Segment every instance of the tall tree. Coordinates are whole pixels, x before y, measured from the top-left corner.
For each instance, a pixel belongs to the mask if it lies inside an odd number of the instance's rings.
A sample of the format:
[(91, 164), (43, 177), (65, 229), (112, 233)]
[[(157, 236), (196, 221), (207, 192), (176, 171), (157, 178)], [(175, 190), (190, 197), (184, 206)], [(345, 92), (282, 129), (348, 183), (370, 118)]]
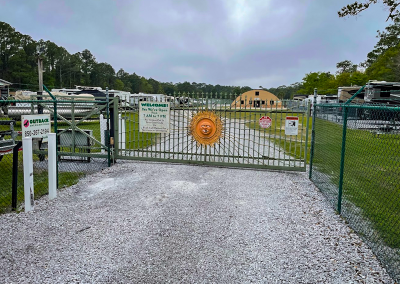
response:
[(391, 47), (397, 46), (400, 42), (400, 18), (395, 18), (392, 24), (387, 27), (382, 32), (378, 30), (377, 38), (379, 38), (379, 40), (372, 51), (368, 53), (366, 62), (362, 63), (363, 67), (368, 67), (376, 61), (378, 57)]
[(81, 61), (82, 61), (81, 69), (83, 74), (83, 79), (82, 83), (85, 85), (91, 85), (90, 79), (90, 75), (96, 63), (96, 59), (95, 58), (89, 50), (85, 49), (85, 50), (79, 53), (78, 52)]
[(353, 64), (352, 62), (348, 60), (344, 60), (336, 64), (336, 68), (338, 69), (337, 73), (339, 74), (346, 73), (352, 73), (356, 71), (357, 71), (357, 64)]
[(378, 58), (366, 71), (367, 75), (372, 79), (377, 80), (393, 81), (396, 82), (400, 81), (400, 44), (395, 47), (390, 47), (385, 53), (378, 57)]
[(132, 85), (130, 81), (129, 80), (129, 73), (124, 71), (122, 68), (116, 73), (116, 77), (123, 83), (123, 87), (120, 89), (118, 89), (116, 86), (115, 88), (119, 90), (128, 91), (131, 92), (132, 90)]
[(382, 2), (384, 6), (388, 11), (389, 15), (388, 14), (387, 20), (392, 19), (392, 20), (396, 18), (400, 15), (399, 13), (399, 9), (398, 8), (400, 4), (400, 1), (396, 0), (367, 0), (363, 3), (356, 1), (354, 3), (346, 5), (346, 6), (341, 9), (338, 13), (339, 17), (354, 16), (369, 8), (372, 4), (375, 4), (379, 2)]
[(108, 88), (112, 88), (114, 87), (115, 75), (115, 71), (111, 65), (107, 63), (94, 63), (93, 66), (90, 76), (90, 80), (91, 84), (95, 86), (99, 86), (103, 88), (110, 87)]
[(15, 54), (18, 50), (20, 46), (20, 42), (21, 34), (15, 31), (15, 29), (8, 24), (4, 22), (0, 22), (0, 75), (2, 79), (8, 80), (12, 79), (8, 72), (10, 67), (10, 60), (11, 56)]
[(319, 93), (323, 94), (327, 94), (332, 93), (332, 92), (336, 87), (334, 83), (334, 79), (335, 79), (334, 75), (333, 75), (328, 72), (313, 72), (306, 74), (307, 75), (303, 78), (302, 87), (297, 93), (309, 95), (313, 94), (315, 88), (320, 89)]

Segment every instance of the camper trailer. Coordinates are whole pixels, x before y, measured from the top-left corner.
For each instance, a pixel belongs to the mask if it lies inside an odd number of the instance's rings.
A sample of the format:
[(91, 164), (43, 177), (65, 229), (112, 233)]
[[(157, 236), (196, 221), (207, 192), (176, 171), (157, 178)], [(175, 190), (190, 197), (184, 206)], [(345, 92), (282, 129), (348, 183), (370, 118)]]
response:
[(370, 103), (375, 103), (395, 105), (400, 105), (400, 82), (373, 81), (369, 81), (366, 85), (364, 98), (365, 102)]
[(131, 93), (129, 102), (131, 106), (138, 106), (140, 101), (155, 101), (162, 102), (166, 101), (167, 97), (166, 95), (162, 94), (148, 94), (140, 93), (138, 94), (132, 94)]
[[(346, 86), (342, 87), (339, 87), (338, 90), (338, 94), (337, 96), (340, 103), (343, 103), (349, 100), (361, 87), (359, 86)], [(364, 95), (363, 93), (359, 93), (356, 98), (354, 98), (353, 102), (358, 103), (364, 103)]]
[[(371, 104), (381, 104), (400, 105), (400, 82), (391, 82), (370, 80), (366, 85), (364, 91), (357, 95), (352, 101), (352, 103)], [(349, 87), (338, 87), (338, 94), (339, 102), (346, 102), (362, 87), (358, 86), (351, 86)]]

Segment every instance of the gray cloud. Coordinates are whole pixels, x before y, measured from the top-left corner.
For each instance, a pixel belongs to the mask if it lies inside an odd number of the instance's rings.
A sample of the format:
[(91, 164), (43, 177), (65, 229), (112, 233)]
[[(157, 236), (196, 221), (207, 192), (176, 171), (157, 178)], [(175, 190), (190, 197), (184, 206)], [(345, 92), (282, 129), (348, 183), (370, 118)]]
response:
[(284, 1), (272, 0), (169, 0), (157, 1), (141, 0), (80, 0), (0, 0), (3, 19), (22, 33), (31, 35), (36, 40), (43, 38), (65, 47), (72, 53), (88, 48), (100, 62), (108, 62), (117, 70), (121, 68), (128, 72), (154, 78), (161, 81), (176, 82), (191, 81), (227, 85), (242, 85), (271, 87), (284, 84), (288, 85), (302, 79), (306, 73), (314, 71), (335, 71), (335, 63), (347, 59), (357, 63), (363, 61), (376, 42), (376, 30), (382, 29), (387, 25), (384, 11), (377, 7), (370, 8), (357, 18), (339, 19), (336, 12), (351, 0), (328, 1), (306, 0), (288, 0)]

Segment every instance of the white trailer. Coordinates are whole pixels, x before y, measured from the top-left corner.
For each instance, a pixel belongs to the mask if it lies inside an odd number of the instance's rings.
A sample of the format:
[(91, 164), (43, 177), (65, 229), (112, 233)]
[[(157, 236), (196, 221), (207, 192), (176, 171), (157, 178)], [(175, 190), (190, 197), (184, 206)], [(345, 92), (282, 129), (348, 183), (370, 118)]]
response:
[(148, 94), (141, 93), (137, 94), (131, 94), (130, 97), (129, 102), (131, 106), (136, 106), (142, 101), (159, 101), (157, 102), (165, 101), (167, 100), (167, 96), (163, 94)]

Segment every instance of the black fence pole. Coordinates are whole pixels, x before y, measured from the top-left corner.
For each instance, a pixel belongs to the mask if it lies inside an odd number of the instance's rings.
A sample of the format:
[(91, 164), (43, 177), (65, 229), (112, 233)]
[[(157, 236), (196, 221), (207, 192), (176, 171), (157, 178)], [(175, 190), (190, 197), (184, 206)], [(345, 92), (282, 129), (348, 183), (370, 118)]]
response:
[(17, 192), (18, 180), (18, 155), (19, 149), (22, 145), (22, 141), (20, 141), (14, 146), (13, 151), (13, 162), (12, 181), (12, 210), (14, 210), (15, 211), (17, 207), (17, 196), (18, 190)]
[[(38, 114), (43, 114), (43, 107), (40, 102), (39, 102), (37, 106)], [(37, 92), (37, 96), (38, 94), (37, 99), (38, 101), (42, 101), (43, 99), (43, 92), (39, 91), (41, 92)]]

